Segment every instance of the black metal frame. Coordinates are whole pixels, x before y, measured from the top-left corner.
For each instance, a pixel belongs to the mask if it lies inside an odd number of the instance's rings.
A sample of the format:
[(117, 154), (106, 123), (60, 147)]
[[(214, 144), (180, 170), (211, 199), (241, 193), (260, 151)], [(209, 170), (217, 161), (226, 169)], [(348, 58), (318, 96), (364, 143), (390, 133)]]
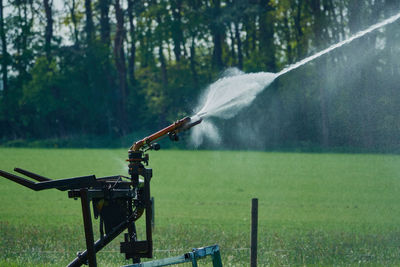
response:
[[(55, 180), (50, 179), (28, 171), (17, 168), (13, 170), (37, 181), (35, 182), (0, 170), (0, 175), (21, 185), (36, 191), (55, 188), (62, 191), (69, 190), (68, 196), (75, 199), (81, 198), (82, 211), (87, 249), (76, 257), (68, 266), (73, 267), (88, 263), (90, 267), (96, 266), (96, 253), (127, 229), (129, 230), (120, 246), (120, 252), (125, 254), (126, 259), (132, 259), (133, 263), (139, 263), (141, 258), (152, 258), (153, 254), (152, 231), (153, 203), (150, 196), (150, 181), (152, 177), (152, 170), (143, 166), (148, 164), (149, 156), (143, 152), (152, 149), (157, 150), (161, 148), (154, 141), (168, 134), (172, 141), (178, 141), (178, 133), (185, 131), (202, 122), (202, 118), (198, 117), (194, 118), (186, 117), (175, 122), (169, 126), (133, 144), (129, 151), (129, 173), (130, 177), (120, 176), (105, 177), (96, 179), (95, 175)], [(136, 232), (135, 221), (145, 213), (146, 240), (138, 241)], [(100, 239), (94, 242), (90, 205), (91, 200), (93, 204), (93, 210), (95, 218), (100, 217)], [(109, 208), (102, 207), (105, 202), (109, 204)], [(138, 178), (143, 176), (143, 184)], [(130, 181), (123, 181), (124, 177)], [(105, 235), (103, 227), (105, 225)]]
[[(81, 199), (83, 222), (85, 232), (86, 250), (78, 253), (77, 257), (67, 266), (71, 267), (75, 267), (87, 264), (91, 267), (97, 266), (96, 257), (96, 253), (98, 252), (128, 228), (128, 232), (124, 236), (124, 240), (120, 246), (120, 252), (125, 254), (125, 259), (132, 259), (133, 263), (139, 263), (141, 258), (152, 258), (153, 254), (152, 233), (152, 201), (150, 195), (150, 181), (152, 177), (152, 170), (144, 167), (143, 163), (148, 163), (148, 155), (141, 152), (137, 152), (129, 151), (129, 171), (130, 177), (120, 176), (114, 176), (97, 178), (93, 175), (87, 176), (55, 180), (50, 179), (26, 170), (16, 168), (13, 170), (37, 181), (35, 182), (4, 171), (0, 171), (0, 175), (10, 180), (35, 191), (55, 188), (62, 191), (68, 190), (68, 198)], [(95, 206), (102, 201), (106, 201), (122, 203), (120, 206), (123, 212), (118, 220), (110, 222), (109, 216), (106, 214), (99, 213), (99, 208)], [(137, 240), (135, 221), (141, 217), (145, 212), (146, 240)], [(91, 200), (93, 204), (93, 211), (96, 219), (100, 214), (100, 239), (95, 242), (94, 239), (90, 204)], [(104, 234), (103, 228), (105, 224), (106, 234)], [(138, 178), (143, 176), (143, 181)]]

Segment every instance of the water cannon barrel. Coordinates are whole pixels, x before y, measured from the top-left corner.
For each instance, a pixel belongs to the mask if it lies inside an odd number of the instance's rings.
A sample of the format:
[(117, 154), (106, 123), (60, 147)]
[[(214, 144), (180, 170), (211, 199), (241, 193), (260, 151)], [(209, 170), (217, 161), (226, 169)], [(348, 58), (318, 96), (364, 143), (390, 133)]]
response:
[(189, 122), (184, 125), (183, 126), (180, 131), (184, 131), (188, 130), (194, 126), (200, 124), (202, 122), (202, 118), (195, 116), (193, 117), (191, 117)]
[(165, 128), (155, 133), (136, 142), (131, 146), (130, 150), (133, 151), (138, 151), (142, 149), (143, 147), (150, 146), (151, 143), (156, 140), (166, 135), (171, 133), (176, 135), (178, 133), (187, 130), (196, 125), (200, 123), (201, 123), (202, 119), (200, 118), (193, 117), (193, 118), (188, 117), (184, 117), (183, 119), (177, 121)]

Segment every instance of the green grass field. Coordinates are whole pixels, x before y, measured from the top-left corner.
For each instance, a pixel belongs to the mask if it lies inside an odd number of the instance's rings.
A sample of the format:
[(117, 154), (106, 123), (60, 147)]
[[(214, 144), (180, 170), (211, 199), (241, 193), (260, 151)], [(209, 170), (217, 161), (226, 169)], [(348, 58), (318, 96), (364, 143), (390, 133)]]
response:
[[(224, 266), (249, 266), (250, 214), (251, 198), (259, 198), (259, 240), (258, 261), (261, 266), (400, 266), (400, 155), (278, 153), (217, 151), (159, 151), (150, 153), (150, 166), (153, 170), (152, 194), (155, 198), (155, 231), (154, 235), (155, 257), (160, 258), (182, 254), (192, 248), (216, 243), (220, 245)], [(64, 266), (75, 257), (76, 252), (85, 248), (80, 202), (68, 199), (67, 193), (54, 190), (35, 192), (0, 177), (0, 266)], [(10, 171), (15, 167), (27, 169), (51, 178), (63, 178), (93, 174), (97, 177), (118, 174), (127, 174), (125, 161), (127, 150), (77, 149), (12, 149), (0, 148), (0, 169)], [(100, 266), (119, 266), (128, 263), (118, 251), (122, 235), (97, 255)], [(98, 232), (98, 221), (94, 221), (94, 230)], [(139, 224), (138, 231), (143, 234), (143, 225)]]

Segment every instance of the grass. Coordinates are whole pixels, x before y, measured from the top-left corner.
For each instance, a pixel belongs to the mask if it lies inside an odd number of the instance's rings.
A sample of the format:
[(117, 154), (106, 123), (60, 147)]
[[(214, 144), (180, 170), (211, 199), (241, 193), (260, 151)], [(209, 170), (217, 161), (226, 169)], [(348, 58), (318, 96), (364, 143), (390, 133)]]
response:
[[(223, 263), (227, 266), (247, 266), (249, 261), (250, 212), (251, 198), (259, 197), (259, 249), (258, 261), (260, 266), (400, 266), (400, 156), (360, 154), (323, 154), (214, 151), (159, 151), (150, 153), (150, 165), (153, 169), (152, 194), (155, 198), (156, 228), (154, 234), (155, 257), (160, 258), (182, 254), (192, 248), (216, 243), (220, 245)], [(68, 199), (66, 192), (54, 190), (35, 192), (0, 178), (0, 266), (63, 266), (73, 259), (76, 252), (85, 248), (80, 202)], [(116, 174), (126, 174), (127, 150), (77, 149), (24, 149), (0, 148), (0, 169), (10, 171), (15, 167), (24, 168), (51, 178), (63, 178), (93, 174), (97, 177)], [(98, 255), (99, 266), (117, 266), (128, 264), (119, 253), (120, 236)], [(94, 228), (97, 233), (98, 221), (94, 221)], [(139, 232), (144, 232), (140, 221)]]

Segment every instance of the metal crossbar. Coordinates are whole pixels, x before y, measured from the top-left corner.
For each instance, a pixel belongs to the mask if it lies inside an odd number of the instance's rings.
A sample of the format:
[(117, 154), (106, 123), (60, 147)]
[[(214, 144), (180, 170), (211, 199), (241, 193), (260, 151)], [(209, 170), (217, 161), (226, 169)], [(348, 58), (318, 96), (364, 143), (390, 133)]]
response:
[(219, 245), (209, 246), (200, 248), (196, 248), (192, 250), (192, 251), (180, 256), (173, 257), (157, 260), (140, 263), (138, 263), (131, 265), (126, 265), (122, 267), (155, 267), (166, 266), (176, 264), (191, 262), (193, 267), (197, 267), (197, 260), (203, 258), (207, 256), (211, 256), (213, 265), (213, 267), (222, 267), (222, 263), (220, 254)]

